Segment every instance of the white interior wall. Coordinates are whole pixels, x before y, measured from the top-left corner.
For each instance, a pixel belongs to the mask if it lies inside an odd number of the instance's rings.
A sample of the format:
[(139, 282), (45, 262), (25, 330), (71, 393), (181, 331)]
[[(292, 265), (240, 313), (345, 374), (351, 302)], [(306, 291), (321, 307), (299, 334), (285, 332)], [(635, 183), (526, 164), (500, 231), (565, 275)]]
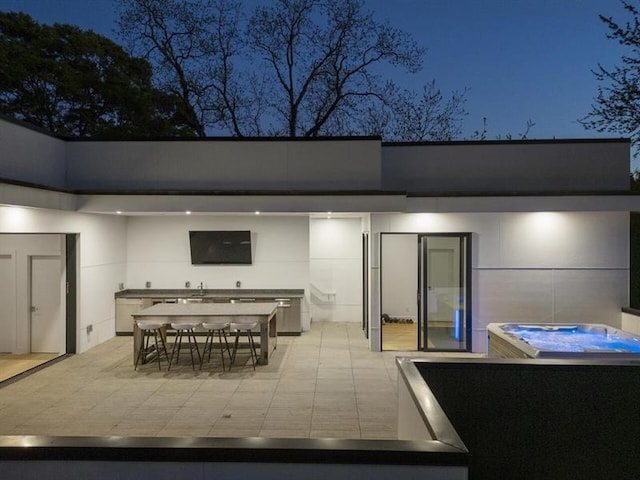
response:
[(310, 305), (312, 320), (354, 322), (362, 322), (362, 220), (359, 216), (350, 218), (311, 218), (309, 224), (310, 232), (309, 237)]
[(381, 236), (381, 264), (383, 265), (381, 314), (387, 314), (393, 318), (411, 318), (415, 323), (418, 319), (417, 305), (418, 275), (418, 264), (417, 257), (418, 251), (417, 234), (392, 234)]
[[(531, 213), (489, 213), (372, 215), (372, 232), (473, 232), (473, 338), (473, 351), (486, 351), (486, 324), (493, 322), (529, 321), (548, 322), (594, 322), (620, 326), (620, 308), (628, 304), (628, 278), (629, 221), (627, 212), (535, 212)], [(371, 312), (371, 335), (379, 335), (379, 310)], [(378, 256), (379, 235), (374, 235), (374, 258)], [(380, 298), (374, 287), (372, 294)]]
[[(125, 281), (126, 271), (126, 219), (115, 216), (82, 214), (41, 209), (34, 209), (18, 207), (0, 207), (0, 233), (78, 233), (80, 237), (78, 248), (79, 267), (78, 276), (78, 313), (76, 350), (81, 352), (107, 340), (115, 335), (115, 310), (114, 293), (117, 289), (118, 284)], [(86, 329), (90, 324), (94, 330), (87, 334)], [(17, 270), (21, 269), (20, 265), (16, 265)], [(18, 331), (17, 336), (23, 335)], [(22, 295), (18, 290), (18, 296)]]
[[(240, 280), (242, 289), (300, 289), (309, 290), (309, 218), (304, 216), (238, 215), (182, 215), (178, 216), (132, 216), (127, 219), (127, 269), (126, 288), (144, 289), (147, 281), (155, 289), (183, 289), (188, 280), (194, 289), (202, 282), (206, 289), (236, 289), (236, 282)], [(250, 230), (252, 234), (253, 265), (191, 265), (188, 230)], [(302, 326), (306, 331), (309, 327), (308, 302), (304, 300)]]

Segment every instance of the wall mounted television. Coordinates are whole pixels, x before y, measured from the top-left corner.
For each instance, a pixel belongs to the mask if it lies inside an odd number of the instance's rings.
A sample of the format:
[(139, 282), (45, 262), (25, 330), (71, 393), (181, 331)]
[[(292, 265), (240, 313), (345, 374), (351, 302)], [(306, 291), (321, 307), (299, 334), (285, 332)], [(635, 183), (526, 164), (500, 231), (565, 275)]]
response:
[(252, 256), (251, 231), (189, 231), (189, 235), (191, 256), (191, 263), (195, 265), (214, 265), (218, 264), (237, 265), (243, 265), (252, 264)]

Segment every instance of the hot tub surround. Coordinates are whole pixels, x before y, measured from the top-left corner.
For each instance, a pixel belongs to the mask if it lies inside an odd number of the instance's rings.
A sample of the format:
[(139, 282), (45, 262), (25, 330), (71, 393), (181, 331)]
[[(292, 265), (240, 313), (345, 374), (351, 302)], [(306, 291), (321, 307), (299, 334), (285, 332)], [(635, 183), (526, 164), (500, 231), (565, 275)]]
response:
[(584, 324), (574, 323), (570, 324), (536, 323), (519, 324), (515, 323), (493, 323), (488, 325), (489, 353), (490, 357), (507, 358), (569, 358), (635, 360), (640, 361), (640, 337), (605, 324)]

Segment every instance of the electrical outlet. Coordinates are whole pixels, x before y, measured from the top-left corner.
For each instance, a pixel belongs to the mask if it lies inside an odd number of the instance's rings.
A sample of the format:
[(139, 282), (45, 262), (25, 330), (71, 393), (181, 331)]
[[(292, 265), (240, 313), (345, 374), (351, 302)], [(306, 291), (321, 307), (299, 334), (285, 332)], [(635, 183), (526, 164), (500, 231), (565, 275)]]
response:
[(237, 280), (239, 281), (236, 281), (236, 284), (235, 284), (237, 288), (240, 288), (241, 286), (241, 281)]
[(87, 335), (91, 333), (93, 330), (93, 326), (91, 325), (89, 325), (86, 327), (86, 331)]
[(187, 289), (191, 287), (191, 285), (190, 281), (186, 281), (185, 284), (185, 288), (187, 288)]
[(151, 288), (152, 284), (150, 281), (147, 281), (146, 284), (146, 288)]

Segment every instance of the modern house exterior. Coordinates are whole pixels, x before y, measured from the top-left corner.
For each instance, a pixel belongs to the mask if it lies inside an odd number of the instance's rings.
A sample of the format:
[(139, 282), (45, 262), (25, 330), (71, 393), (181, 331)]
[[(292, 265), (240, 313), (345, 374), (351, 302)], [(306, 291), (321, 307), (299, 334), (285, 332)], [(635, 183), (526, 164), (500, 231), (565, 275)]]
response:
[[(486, 326), (492, 322), (567, 322), (604, 323), (624, 328), (621, 309), (630, 305), (630, 213), (640, 210), (640, 199), (629, 192), (630, 141), (621, 139), (506, 141), (387, 144), (374, 137), (300, 139), (296, 138), (101, 140), (60, 138), (6, 119), (0, 119), (0, 274), (2, 303), (0, 351), (22, 353), (33, 350), (33, 343), (72, 352), (82, 352), (116, 335), (115, 294), (128, 289), (181, 289), (202, 283), (207, 289), (304, 289), (301, 329), (306, 331), (313, 320), (361, 322), (371, 350), (385, 349), (385, 319), (415, 326), (413, 344), (404, 349), (487, 351)], [(188, 232), (192, 230), (250, 230), (254, 259), (251, 265), (193, 265), (190, 260)], [(41, 330), (36, 326), (42, 311), (32, 309), (35, 296), (44, 294), (36, 281), (54, 277), (59, 301), (48, 299), (55, 323)]]

